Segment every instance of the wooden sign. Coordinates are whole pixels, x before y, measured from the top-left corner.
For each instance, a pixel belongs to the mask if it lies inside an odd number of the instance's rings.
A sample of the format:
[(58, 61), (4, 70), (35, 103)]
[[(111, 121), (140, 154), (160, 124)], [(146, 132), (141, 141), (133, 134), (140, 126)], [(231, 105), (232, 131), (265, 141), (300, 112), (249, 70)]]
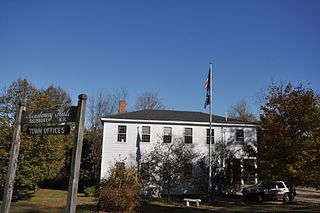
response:
[(71, 122), (75, 122), (76, 118), (77, 111), (77, 107), (73, 106), (74, 107), (66, 108), (61, 108), (45, 109), (41, 110), (23, 111), (22, 118), (22, 124), (31, 124), (52, 123), (60, 123)]
[[(85, 116), (87, 95), (82, 94), (78, 96), (78, 106), (73, 106), (69, 108), (60, 108), (26, 111), (24, 105), (20, 104), (17, 110), (14, 131), (10, 153), (9, 168), (8, 166), (7, 176), (3, 193), (3, 200), (1, 206), (1, 213), (9, 213), (12, 197), (18, 159), (20, 144), (20, 136), (22, 124), (58, 123), (75, 122), (74, 140), (74, 144), (72, 156), (70, 176), (69, 181), (69, 185), (67, 201), (66, 212), (71, 213), (76, 213), (76, 202), (80, 172), (80, 166), (84, 132), (85, 128)], [(65, 125), (63, 126), (31, 126), (27, 127), (28, 134), (33, 135), (62, 134), (66, 134), (70, 133), (70, 126)]]
[(70, 132), (70, 126), (68, 125), (64, 125), (62, 126), (31, 126), (27, 127), (27, 134), (30, 135), (54, 135), (65, 134), (69, 134)]

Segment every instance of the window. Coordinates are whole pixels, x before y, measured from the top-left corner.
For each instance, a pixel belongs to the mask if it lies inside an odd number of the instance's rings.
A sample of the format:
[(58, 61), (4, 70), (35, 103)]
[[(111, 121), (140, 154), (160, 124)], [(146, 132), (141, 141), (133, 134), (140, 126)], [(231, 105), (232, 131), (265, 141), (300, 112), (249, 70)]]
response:
[(244, 142), (244, 131), (242, 130), (236, 130), (236, 142)]
[(150, 126), (143, 126), (142, 129), (142, 140), (140, 141), (145, 142), (150, 142)]
[(283, 189), (281, 188), (285, 188), (284, 184), (281, 182), (277, 182), (277, 187)]
[(270, 182), (272, 183), (268, 183), (267, 189), (273, 189), (277, 188), (277, 184), (274, 182)]
[(163, 140), (164, 138), (164, 143), (171, 143), (172, 137), (172, 128), (170, 127), (164, 127), (164, 136)]
[(126, 133), (127, 127), (125, 126), (119, 125), (118, 128), (118, 134), (117, 141), (120, 142), (126, 142)]
[(143, 180), (149, 180), (149, 163), (141, 163), (141, 166), (140, 173)]
[[(210, 140), (210, 129), (207, 129), (207, 144), (209, 144)], [(211, 129), (211, 140), (212, 138), (211, 144), (214, 144), (214, 129)]]
[(192, 177), (192, 173), (193, 167), (191, 163), (186, 163), (184, 166), (184, 175), (186, 179), (190, 179)]
[(192, 128), (185, 128), (184, 135), (184, 139), (185, 143), (192, 143), (193, 138), (192, 135)]

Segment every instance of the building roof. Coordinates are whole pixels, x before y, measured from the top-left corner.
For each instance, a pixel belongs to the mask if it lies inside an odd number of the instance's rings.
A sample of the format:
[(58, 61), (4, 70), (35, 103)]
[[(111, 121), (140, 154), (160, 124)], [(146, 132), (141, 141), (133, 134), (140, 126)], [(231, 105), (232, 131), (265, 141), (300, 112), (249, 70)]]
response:
[[(209, 114), (200, 112), (183, 111), (163, 110), (143, 110), (139, 111), (125, 113), (107, 116), (103, 118), (102, 119), (102, 120), (107, 119), (114, 119), (145, 120), (169, 121), (174, 121), (197, 122), (209, 122)], [(225, 123), (248, 124), (257, 124), (252, 122), (247, 122), (235, 119), (229, 118), (228, 118), (226, 122), (226, 118), (221, 116), (216, 115), (212, 115), (212, 122), (215, 123)]]

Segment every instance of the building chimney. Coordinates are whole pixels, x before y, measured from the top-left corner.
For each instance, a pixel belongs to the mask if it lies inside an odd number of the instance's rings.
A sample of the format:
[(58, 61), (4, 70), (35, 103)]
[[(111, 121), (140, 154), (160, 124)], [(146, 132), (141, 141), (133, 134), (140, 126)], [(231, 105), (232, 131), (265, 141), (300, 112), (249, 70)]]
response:
[(127, 113), (126, 112), (126, 101), (124, 100), (120, 100), (119, 105), (119, 114)]

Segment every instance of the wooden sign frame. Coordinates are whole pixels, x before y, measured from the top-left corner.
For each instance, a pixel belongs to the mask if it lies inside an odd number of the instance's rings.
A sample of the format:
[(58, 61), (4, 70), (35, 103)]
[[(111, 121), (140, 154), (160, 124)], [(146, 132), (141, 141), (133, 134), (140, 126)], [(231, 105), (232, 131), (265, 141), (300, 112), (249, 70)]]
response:
[[(59, 108), (39, 110), (27, 111), (24, 104), (20, 104), (17, 110), (15, 119), (14, 132), (11, 146), (10, 157), (3, 197), (1, 208), (1, 213), (9, 213), (12, 197), (14, 182), (18, 160), (21, 139), (20, 138), (22, 124), (29, 124), (58, 123), (75, 122), (75, 127), (73, 149), (72, 156), (71, 169), (66, 210), (67, 213), (76, 213), (76, 202), (80, 170), (81, 155), (83, 142), (83, 138), (85, 126), (85, 116), (87, 96), (81, 93), (78, 97), (78, 106), (74, 106), (69, 108)], [(40, 132), (47, 128), (49, 133), (58, 134), (67, 131), (51, 130), (55, 128), (69, 128), (65, 126), (46, 126), (26, 127), (29, 128), (36, 128), (40, 129)], [(70, 133), (70, 126), (69, 131)]]

